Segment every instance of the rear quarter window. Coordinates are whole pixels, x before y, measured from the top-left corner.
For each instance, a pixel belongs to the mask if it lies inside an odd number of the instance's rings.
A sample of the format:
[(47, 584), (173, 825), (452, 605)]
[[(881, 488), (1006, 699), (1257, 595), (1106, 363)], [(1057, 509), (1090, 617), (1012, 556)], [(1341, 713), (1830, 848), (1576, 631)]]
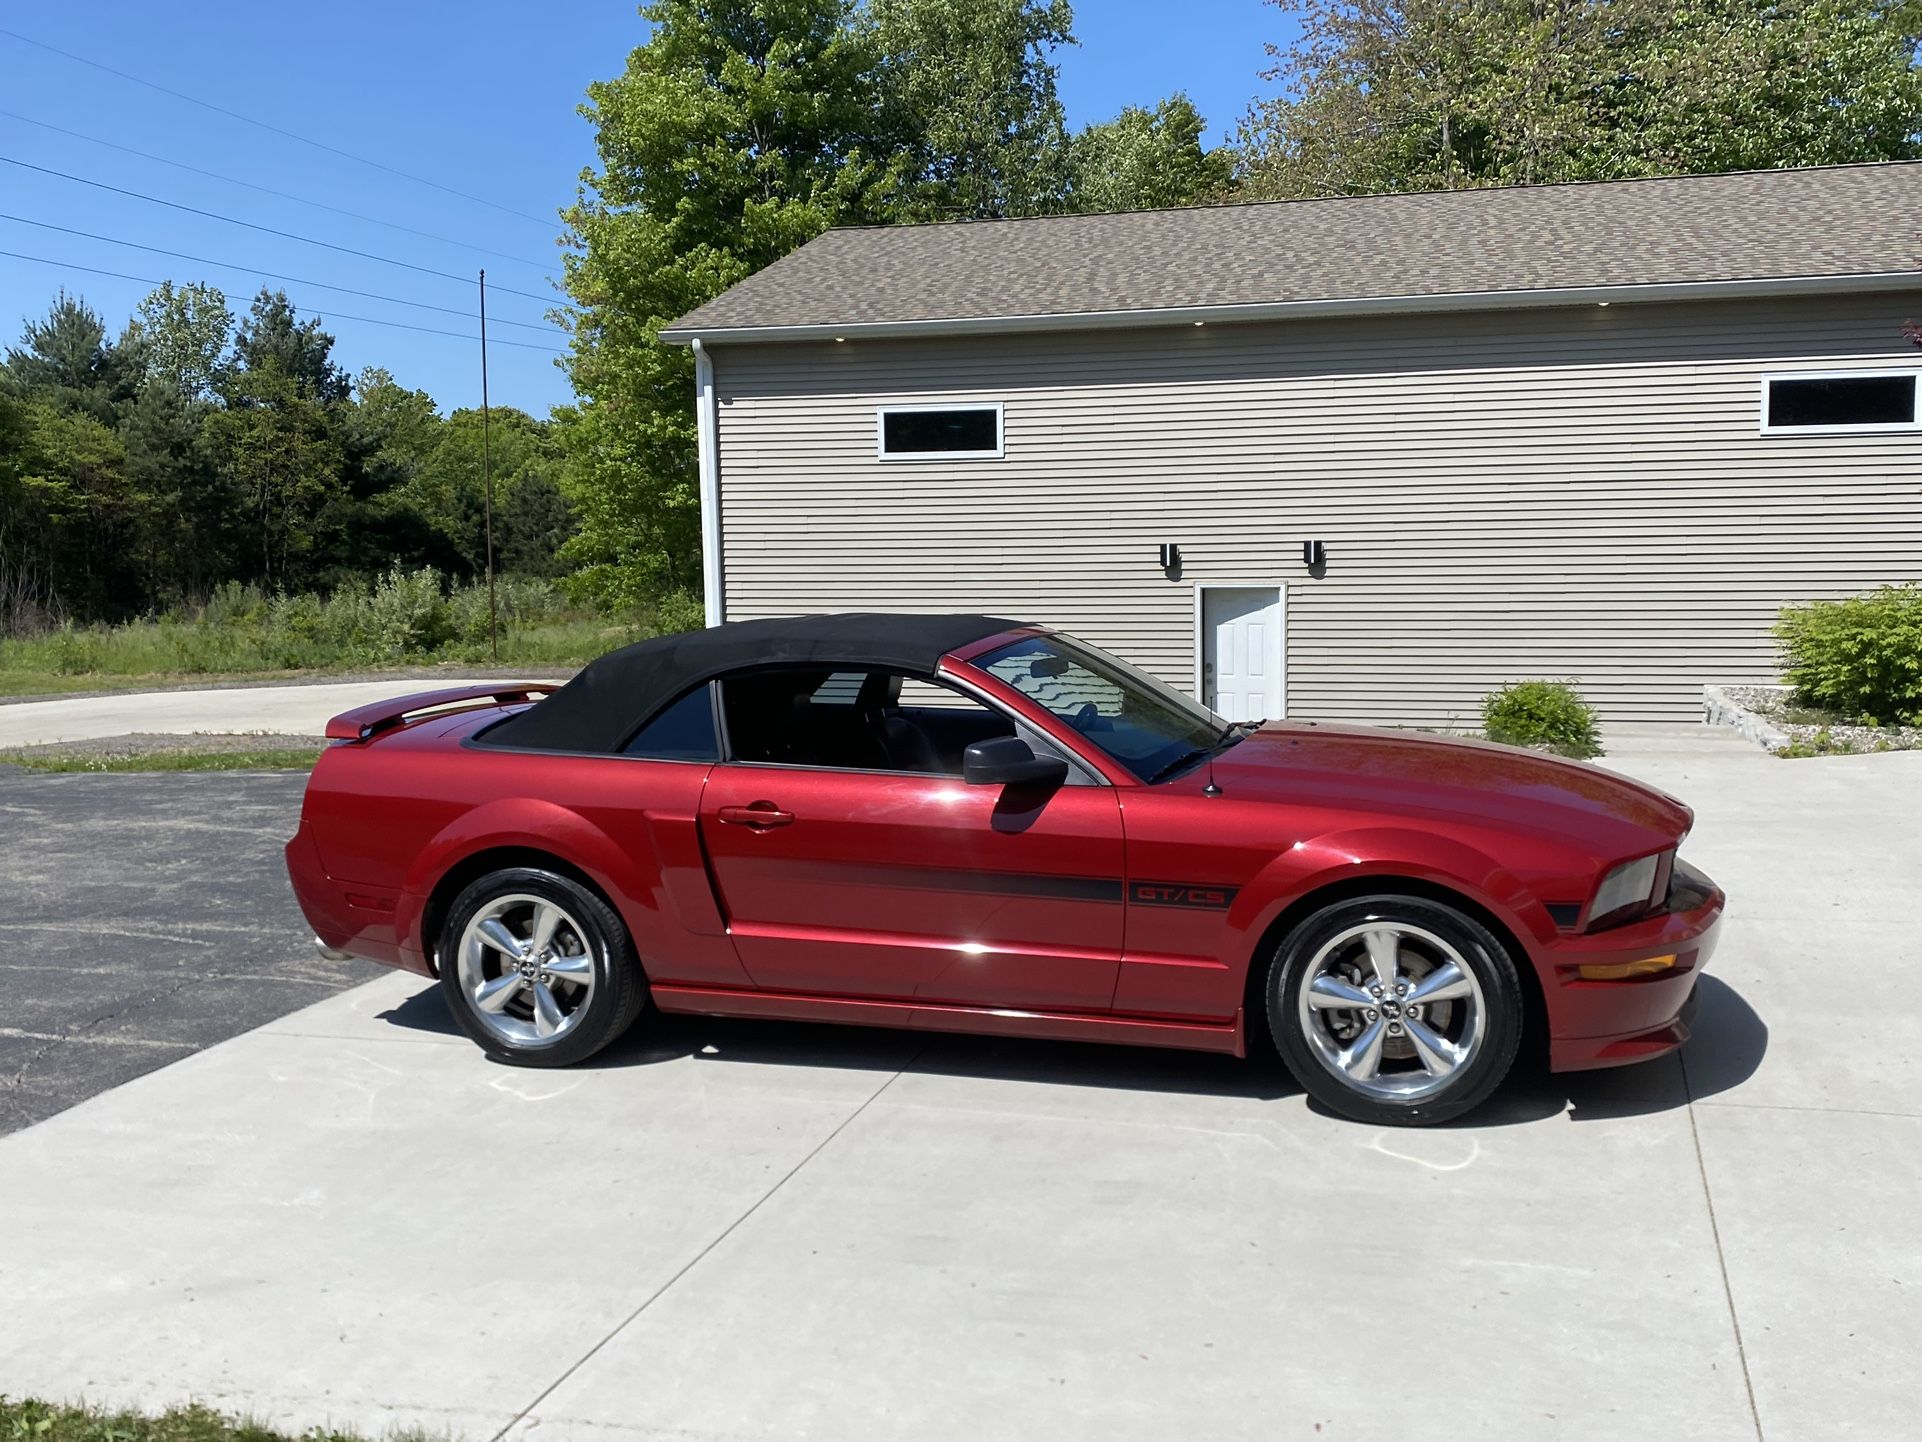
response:
[(623, 750), (625, 755), (647, 759), (715, 762), (720, 758), (711, 684), (702, 683), (663, 709), (636, 734)]

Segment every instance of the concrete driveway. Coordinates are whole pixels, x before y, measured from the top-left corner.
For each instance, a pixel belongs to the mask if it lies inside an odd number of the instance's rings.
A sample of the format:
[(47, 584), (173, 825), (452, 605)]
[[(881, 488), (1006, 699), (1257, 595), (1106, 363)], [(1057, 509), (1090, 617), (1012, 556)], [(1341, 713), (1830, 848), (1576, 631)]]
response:
[(1105, 1437), (1885, 1439), (1914, 1435), (1915, 1338), (1922, 1333), (1922, 1073), (1915, 914), (1922, 889), (1922, 753), (1779, 763), (1718, 732), (1621, 741), (1610, 763), (1680, 793), (1700, 814), (1690, 852), (1734, 897), (1695, 1039), (1681, 1057), (1632, 1071), (1517, 1081), (1471, 1124), (1419, 1133), (1370, 1129), (1319, 1115), (1274, 1068), (1159, 1052), (654, 1018), (597, 1065), (557, 1074), (494, 1067), (451, 1031), (438, 997), (418, 979), (390, 976), (295, 1013), (0, 1140), (0, 1391), (159, 1405), (194, 1397), (287, 1425), (415, 1426), (472, 1438)]
[(463, 677), (423, 678), (416, 676), (366, 682), (343, 682), (99, 694), (0, 705), (0, 749), (145, 733), (179, 734), (261, 732), (288, 735), (321, 735), (328, 718), (357, 706), (406, 694), (466, 684)]

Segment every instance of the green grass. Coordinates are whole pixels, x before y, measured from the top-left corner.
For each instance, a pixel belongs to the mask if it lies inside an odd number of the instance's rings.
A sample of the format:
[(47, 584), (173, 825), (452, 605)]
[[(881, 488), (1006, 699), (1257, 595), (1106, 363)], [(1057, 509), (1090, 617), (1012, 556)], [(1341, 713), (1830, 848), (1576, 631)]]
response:
[[(425, 649), (382, 648), (276, 630), (247, 622), (209, 623), (162, 620), (62, 630), (32, 637), (0, 639), (0, 695), (17, 696), (144, 685), (162, 681), (266, 678), (405, 665), (497, 664), (486, 640), (453, 640)], [(567, 617), (502, 630), (498, 665), (574, 667), (647, 633), (644, 629), (598, 617)]]
[[(155, 1416), (83, 1406), (56, 1405), (29, 1399), (16, 1401), (0, 1395), (0, 1442), (363, 1442), (359, 1434), (317, 1428), (298, 1434), (281, 1432), (247, 1419), (232, 1417), (198, 1405), (175, 1408)], [(391, 1433), (388, 1442), (425, 1442), (433, 1435), (414, 1430)]]
[[(151, 772), (262, 770), (311, 770), (320, 754), (316, 750), (283, 748), (246, 751), (188, 752), (158, 752), (147, 754), (96, 756), (51, 753), (0, 753), (0, 763), (41, 771), (64, 773), (95, 772)], [(0, 1442), (6, 1442), (5, 1434), (0, 1431)]]
[(122, 624), (63, 625), (34, 634), (0, 639), (0, 696), (14, 697), (236, 679), (277, 678), (397, 667), (488, 666), (547, 671), (570, 669), (637, 639), (701, 624), (699, 601), (678, 593), (634, 613), (608, 615), (580, 606), (549, 582), (513, 577), (500, 579), (498, 651), (490, 641), (487, 589), (471, 584), (447, 589), (436, 573), (394, 571), (371, 582), (345, 585), (328, 595), (265, 593), (254, 587), (226, 584), (201, 604)]
[(211, 625), (145, 621), (0, 641), (0, 697), (16, 698), (89, 692), (205, 685), (219, 682), (284, 680), (395, 667), (509, 667), (537, 671), (568, 671), (648, 633), (645, 629), (596, 617), (574, 617), (503, 631), (497, 659), (486, 642), (452, 642), (424, 652), (381, 654), (311, 639), (260, 636), (246, 624)]

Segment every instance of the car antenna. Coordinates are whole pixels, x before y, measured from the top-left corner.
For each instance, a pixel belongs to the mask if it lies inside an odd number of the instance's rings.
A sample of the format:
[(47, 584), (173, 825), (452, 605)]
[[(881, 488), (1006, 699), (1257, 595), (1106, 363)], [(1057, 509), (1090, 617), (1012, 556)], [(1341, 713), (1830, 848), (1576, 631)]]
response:
[(1217, 784), (1214, 773), (1214, 761), (1217, 749), (1239, 723), (1230, 722), (1225, 726), (1221, 736), (1207, 754), (1207, 781), (1202, 791), (1205, 797), (1217, 797), (1223, 794), (1223, 789)]

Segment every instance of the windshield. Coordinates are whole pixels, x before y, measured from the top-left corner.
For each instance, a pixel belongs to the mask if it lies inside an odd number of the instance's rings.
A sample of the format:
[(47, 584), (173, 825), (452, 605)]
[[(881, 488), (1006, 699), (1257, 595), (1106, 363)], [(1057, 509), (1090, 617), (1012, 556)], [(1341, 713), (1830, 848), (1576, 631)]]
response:
[(1227, 731), (1226, 723), (1194, 701), (1094, 647), (1060, 634), (1030, 635), (974, 658), (971, 663), (1033, 700), (1141, 780), (1152, 781), (1183, 768), (1183, 762), (1198, 762), (1220, 744)]

